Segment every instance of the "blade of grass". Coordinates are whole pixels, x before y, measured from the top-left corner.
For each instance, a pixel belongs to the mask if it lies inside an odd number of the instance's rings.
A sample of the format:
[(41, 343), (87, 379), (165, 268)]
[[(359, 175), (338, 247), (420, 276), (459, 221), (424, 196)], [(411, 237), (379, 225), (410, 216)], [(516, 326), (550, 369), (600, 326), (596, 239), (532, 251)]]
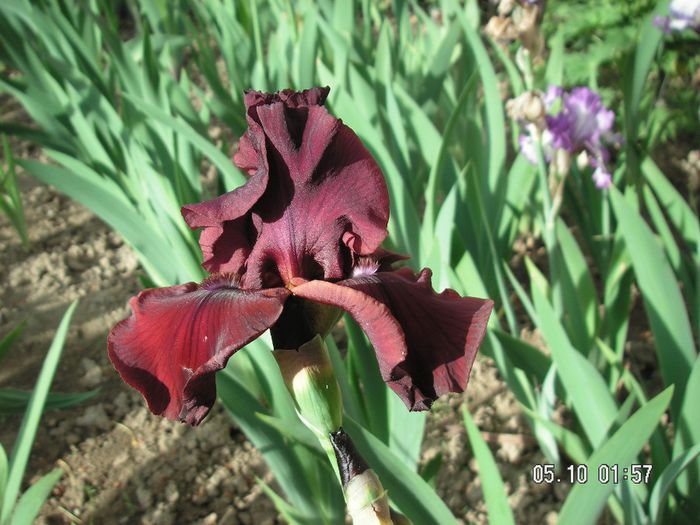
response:
[(344, 426), (360, 453), (376, 472), (384, 486), (391, 496), (391, 500), (402, 513), (414, 523), (419, 523), (423, 525), (446, 525), (455, 524), (456, 520), (445, 504), (421, 477), (415, 472), (406, 467), (398, 456), (371, 433), (347, 416), (344, 421)]
[(568, 322), (568, 331), (572, 336), (572, 341), (586, 356), (591, 349), (598, 325), (598, 300), (594, 283), (588, 265), (578, 244), (563, 220), (558, 218), (556, 226), (556, 234), (559, 240), (558, 245), (561, 251), (562, 259), (561, 271), (562, 283), (562, 293), (564, 301), (565, 318)]
[(10, 525), (31, 525), (39, 512), (43, 504), (50, 494), (53, 488), (63, 475), (63, 469), (57, 468), (44, 476), (34, 483), (20, 498), (16, 505), (10, 521)]
[(700, 244), (700, 223), (697, 216), (687, 202), (683, 195), (679, 193), (650, 157), (646, 157), (642, 163), (641, 168), (646, 180), (653, 190), (663, 209), (691, 251), (695, 252)]
[(12, 453), (10, 463), (10, 469), (0, 515), (0, 523), (5, 523), (17, 499), (21, 483), (44, 407), (45, 402), (61, 355), (71, 319), (78, 303), (73, 301), (64, 314), (45, 358), (27, 410), (23, 419)]
[(670, 264), (675, 273), (683, 284), (682, 290), (689, 304), (689, 312), (694, 312), (695, 288), (695, 283), (685, 264), (685, 255), (681, 250), (658, 202), (652, 191), (646, 185), (643, 191), (644, 199), (651, 223), (656, 231), (662, 243)]
[(462, 407), (462, 413), (468, 437), (477, 462), (479, 467), (479, 476), (486, 505), (490, 523), (507, 525), (516, 523), (507, 497), (506, 489), (493, 456), (488, 446), (484, 440), (478, 428), (471, 417), (466, 407)]
[(329, 335), (326, 339), (326, 344), (328, 348), (330, 357), (334, 372), (339, 384), (343, 399), (343, 410), (356, 420), (360, 422), (365, 426), (364, 415), (361, 410), (358, 400), (353, 393), (352, 387), (350, 386), (349, 377), (345, 364), (338, 349), (333, 337)]
[[(427, 244), (432, 237), (435, 227), (435, 221), (437, 217), (438, 195), (438, 191), (442, 187), (443, 165), (445, 161), (448, 146), (452, 140), (452, 136), (458, 119), (463, 112), (466, 104), (476, 87), (476, 76), (472, 75), (462, 90), (455, 106), (442, 133), (442, 137), (436, 158), (431, 167), (425, 192), (425, 199), (426, 209), (423, 217), (422, 234), (421, 239), (423, 244)], [(453, 181), (447, 181), (452, 187)]]
[[(387, 396), (387, 411), (389, 415), (388, 429), (389, 433), (389, 447), (401, 460), (406, 467), (416, 471), (423, 441), (427, 412), (409, 412), (403, 402), (393, 391), (388, 391)], [(406, 433), (406, 429), (411, 429), (410, 433)]]
[(201, 135), (185, 121), (182, 119), (167, 113), (162, 109), (144, 99), (140, 99), (135, 95), (124, 93), (124, 97), (130, 101), (133, 106), (150, 118), (158, 121), (187, 139), (190, 143), (208, 157), (211, 162), (218, 168), (221, 173), (226, 173), (227, 177), (238, 180), (240, 184), (244, 184), (246, 180), (242, 173), (237, 169), (227, 156), (212, 144), (208, 139)]
[(360, 328), (349, 315), (345, 315), (344, 319), (348, 336), (348, 359), (351, 366), (357, 374), (364, 396), (358, 401), (364, 409), (365, 420), (369, 423), (368, 427), (376, 437), (388, 445), (389, 441), (389, 413), (387, 397), (390, 393), (380, 375), (374, 351)]
[(659, 1), (655, 10), (646, 17), (642, 23), (640, 32), (634, 52), (630, 54), (623, 70), (622, 81), (623, 103), (624, 110), (625, 146), (628, 180), (639, 187), (640, 181), (640, 155), (637, 144), (642, 112), (641, 107), (646, 83), (658, 48), (663, 39), (663, 32), (653, 25), (653, 19), (666, 4)]
[(26, 321), (22, 321), (9, 332), (0, 342), (0, 363), (4, 359), (17, 338), (21, 335), (24, 330), (26, 326)]
[[(696, 357), (683, 396), (673, 449), (673, 458), (679, 457), (683, 451), (700, 442), (700, 420), (697, 416), (697, 404), (700, 397), (700, 357)], [(700, 462), (696, 462), (679, 478), (678, 485), (682, 493), (687, 495), (693, 487), (697, 487), (700, 480)]]
[(700, 454), (700, 443), (684, 452), (667, 465), (667, 466), (659, 476), (652, 490), (649, 500), (649, 516), (653, 523), (657, 525), (664, 523), (664, 504), (669, 492), (679, 476)]
[(545, 73), (545, 81), (547, 85), (562, 86), (563, 82), (564, 50), (564, 31), (559, 30), (550, 38), (549, 43), (550, 54), (547, 63)]
[(693, 339), (690, 324), (681, 294), (674, 275), (660, 245), (642, 218), (625, 200), (618, 190), (612, 188), (610, 194), (613, 209), (618, 220), (621, 232), (631, 256), (631, 260), (654, 336), (662, 376), (666, 385), (675, 385), (677, 394), (671, 404), (674, 421), (678, 421), (682, 398), (695, 357), (697, 353)]
[(597, 481), (597, 473), (601, 464), (617, 464), (625, 468), (635, 462), (640, 451), (658, 424), (672, 397), (673, 387), (671, 386), (644, 405), (616, 432), (596, 449), (586, 463), (590, 473), (589, 483), (579, 483), (575, 485), (566, 499), (559, 515), (559, 523), (592, 524), (596, 522), (605, 504), (607, 499), (615, 488), (615, 484), (603, 484)]
[[(617, 411), (616, 405), (603, 379), (595, 367), (572, 346), (555, 312), (543, 293), (537, 286), (532, 286), (531, 291), (536, 312), (535, 322), (544, 337), (567, 393), (570, 397), (575, 412), (580, 421), (589, 440), (594, 447), (602, 442), (615, 418)], [(526, 259), (529, 272), (532, 276), (534, 265)], [(590, 406), (595, 406), (596, 410), (591, 410)]]
[(8, 459), (4, 448), (0, 443), (0, 513), (2, 509), (8, 476)]
[(3, 134), (2, 139), (4, 155), (4, 159), (7, 164), (7, 170), (4, 172), (0, 167), (0, 208), (10, 221), (19, 235), (23, 245), (26, 249), (29, 243), (23, 206), (19, 189), (17, 182), (17, 175), (15, 169), (14, 158), (7, 139)]
[(495, 200), (496, 205), (493, 209), (487, 204), (487, 210), (493, 214), (493, 210), (498, 208), (499, 195), (503, 192), (504, 182), (501, 177), (506, 155), (506, 143), (505, 118), (498, 83), (498, 78), (492, 65), (491, 60), (478, 32), (470, 23), (462, 11), (457, 12), (466, 37), (469, 48), (474, 57), (482, 81), (485, 107), (485, 119), (484, 128), (487, 133), (486, 145), (488, 152), (487, 177), (486, 177), (488, 192)]
[[(24, 412), (31, 398), (32, 392), (10, 389), (0, 389), (0, 414), (18, 414)], [(46, 399), (45, 406), (45, 410), (53, 410), (66, 408), (80, 404), (92, 398), (98, 394), (100, 390), (96, 389), (91, 391), (78, 393), (49, 393)]]
[(524, 371), (530, 376), (536, 378), (539, 383), (543, 383), (551, 364), (551, 359), (539, 349), (532, 345), (499, 329), (494, 329), (493, 332), (502, 344), (513, 364)]
[(547, 429), (560, 445), (564, 452), (574, 463), (579, 464), (586, 463), (587, 459), (590, 455), (590, 449), (585, 441), (585, 438), (564, 427), (544, 418), (541, 414), (526, 407), (522, 407), (526, 415)]

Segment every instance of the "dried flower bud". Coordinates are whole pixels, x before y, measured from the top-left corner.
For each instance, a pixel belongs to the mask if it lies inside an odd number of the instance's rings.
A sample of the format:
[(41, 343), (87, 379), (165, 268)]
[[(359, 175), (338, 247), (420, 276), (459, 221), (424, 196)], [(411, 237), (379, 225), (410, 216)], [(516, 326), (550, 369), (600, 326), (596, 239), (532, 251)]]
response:
[(538, 2), (525, 1), (517, 2), (513, 0), (502, 0), (498, 6), (498, 15), (491, 18), (484, 28), (484, 33), (501, 45), (506, 45), (516, 40), (520, 40), (525, 48), (529, 51), (534, 61), (539, 59), (544, 49), (544, 39), (541, 33), (540, 28), (544, 6)]
[(333, 370), (325, 343), (320, 336), (316, 335), (312, 340), (304, 344), (297, 350), (280, 349), (273, 352), (282, 373), (285, 383), (293, 398), (300, 415), (311, 429), (323, 436), (336, 431), (341, 427), (343, 410), (341, 393)]
[(542, 93), (538, 91), (529, 91), (523, 93), (517, 97), (509, 100), (506, 104), (506, 109), (509, 116), (523, 125), (530, 124), (534, 124), (539, 130), (544, 129), (545, 125), (545, 118), (546, 110)]
[(511, 19), (506, 17), (494, 16), (487, 23), (483, 30), (485, 35), (490, 38), (503, 45), (514, 41), (518, 35)]
[(512, 11), (516, 4), (515, 0), (501, 0), (498, 4), (498, 12), (499, 16), (506, 16)]

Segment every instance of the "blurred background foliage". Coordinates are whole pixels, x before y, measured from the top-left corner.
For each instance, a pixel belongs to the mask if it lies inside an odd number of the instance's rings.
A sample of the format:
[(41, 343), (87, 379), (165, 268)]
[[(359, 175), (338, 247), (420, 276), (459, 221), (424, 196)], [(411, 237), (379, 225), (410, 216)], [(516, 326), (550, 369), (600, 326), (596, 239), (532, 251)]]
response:
[[(625, 523), (692, 522), (698, 511), (700, 362), (696, 356), (700, 318), (700, 236), (691, 180), (675, 175), (670, 180), (655, 162), (677, 141), (676, 155), (686, 155), (698, 130), (698, 35), (690, 31), (664, 37), (651, 20), (668, 9), (665, 2), (549, 1), (539, 28), (546, 48), (541, 56), (522, 57), (520, 40), (501, 46), (480, 31), (496, 10), (492, 2), (331, 0), (145, 1), (5, 0), (0, 6), (0, 92), (20, 104), (27, 116), (0, 121), (0, 133), (41, 146), (43, 159), (14, 159), (7, 173), (18, 167), (88, 207), (133, 246), (143, 267), (143, 286), (169, 285), (203, 278), (196, 234), (187, 229), (178, 211), (183, 204), (203, 200), (241, 185), (246, 179), (229, 161), (245, 128), (244, 91), (331, 85), (328, 109), (354, 129), (380, 163), (392, 197), (388, 248), (411, 255), (411, 268), (432, 267), (435, 287), (493, 299), (498, 304), (483, 348), (519, 402), (543, 454), (562, 472), (567, 464), (589, 464), (590, 481), (575, 486), (561, 510), (561, 523), (595, 523), (604, 512), (607, 520)], [(219, 377), (219, 394), (228, 411), (264, 455), (283, 493), (264, 487), (284, 517), (294, 523), (342, 523), (342, 496), (322, 451), (298, 419), (265, 339), (241, 351)], [(344, 337), (328, 341), (344, 398), (347, 429), (388, 490), (394, 506), (416, 523), (452, 523), (455, 518), (417, 471), (425, 415), (408, 413), (379, 377), (372, 349), (358, 327), (347, 317)], [(545, 90), (549, 84), (592, 87), (616, 113), (616, 130), (624, 136), (613, 156), (614, 188), (600, 192), (591, 181), (591, 168), (573, 163), (565, 175), (531, 163), (519, 152), (517, 124), (506, 117), (505, 101), (531, 89)], [(465, 410), (465, 427), (480, 465), (484, 492), (492, 523), (514, 522), (496, 465)], [(653, 464), (646, 483), (595, 483), (599, 464)], [(660, 369), (652, 378), (633, 374), (628, 343), (645, 328), (654, 334), (648, 351)], [(643, 327), (631, 325), (630, 311), (641, 295)], [(5, 175), (3, 189), (18, 215), (12, 177)], [(540, 343), (523, 335), (537, 329)]]

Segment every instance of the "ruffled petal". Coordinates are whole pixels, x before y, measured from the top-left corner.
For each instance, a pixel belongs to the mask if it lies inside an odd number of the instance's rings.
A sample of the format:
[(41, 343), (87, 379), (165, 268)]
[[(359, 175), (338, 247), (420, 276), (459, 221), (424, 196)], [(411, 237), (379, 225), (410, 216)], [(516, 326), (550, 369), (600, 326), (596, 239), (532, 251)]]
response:
[(196, 425), (205, 417), (216, 398), (214, 373), (223, 368), (234, 353), (268, 329), (278, 318), (289, 292), (284, 289), (272, 289), (254, 292), (239, 289), (235, 277), (218, 275), (210, 278), (200, 285), (189, 283), (172, 287), (144, 290), (130, 301), (132, 315), (114, 327), (108, 338), (108, 348), (110, 359), (124, 381), (141, 392), (154, 414)]
[(347, 311), (360, 325), (368, 336), (374, 347), (382, 377), (411, 410), (427, 410), (436, 398), (448, 392), (462, 392), (466, 387), (469, 374), (479, 346), (484, 336), (493, 304), (491, 300), (463, 297), (449, 289), (438, 294), (431, 288), (431, 270), (424, 269), (417, 277), (408, 268), (392, 272), (381, 272), (349, 279), (336, 284), (319, 281), (293, 281), (292, 294), (306, 299), (337, 306)]
[[(209, 273), (242, 273), (247, 258), (255, 241), (255, 229), (251, 221), (250, 210), (263, 194), (268, 184), (268, 168), (264, 150), (264, 139), (260, 130), (256, 133), (249, 132), (241, 139), (239, 153), (243, 155), (239, 160), (239, 167), (252, 175), (244, 185), (230, 192), (208, 201), (183, 206), (181, 212), (190, 229), (203, 228), (199, 241), (204, 259), (202, 265)], [(254, 146), (258, 141), (263, 143), (262, 147)], [(253, 161), (258, 166), (252, 166)]]
[(386, 236), (389, 209), (387, 189), (379, 167), (356, 135), (321, 106), (293, 109), (279, 103), (257, 107), (257, 114), (268, 139), (268, 161), (270, 165), (270, 181), (267, 191), (252, 210), (260, 220), (260, 233), (249, 257), (245, 281), (246, 287), (265, 286), (262, 277), (267, 269), (274, 267), (283, 283), (296, 276), (311, 279), (341, 279), (349, 274), (351, 254), (367, 255), (377, 249)]
[[(243, 273), (245, 263), (257, 236), (252, 219), (251, 209), (264, 193), (269, 181), (269, 167), (267, 156), (266, 137), (259, 123), (249, 115), (248, 119), (249, 127), (239, 141), (238, 150), (233, 159), (236, 166), (249, 175), (248, 181), (242, 186), (232, 191), (208, 201), (183, 206), (181, 212), (188, 226), (193, 229), (203, 228), (199, 242), (204, 258), (202, 265), (209, 273)], [(251, 92), (246, 94), (246, 106), (254, 103), (255, 97), (248, 99), (255, 94)]]
[(249, 128), (241, 139), (234, 163), (252, 176), (244, 186), (210, 201), (183, 207), (182, 213), (191, 228), (204, 228), (199, 241), (205, 258), (203, 265), (210, 272), (231, 272), (244, 274), (243, 285), (247, 289), (277, 286), (295, 277), (331, 279), (342, 279), (350, 274), (353, 255), (368, 255), (377, 249), (386, 236), (389, 211), (388, 192), (380, 168), (357, 136), (339, 120), (330, 115), (322, 105), (328, 93), (328, 88), (315, 88), (303, 92), (283, 91), (274, 94), (246, 92), (245, 101)]
[(300, 92), (296, 92), (290, 89), (285, 89), (275, 93), (264, 93), (250, 90), (245, 92), (244, 102), (249, 115), (252, 115), (250, 110), (259, 106), (281, 102), (290, 108), (297, 108), (323, 105), (330, 91), (330, 87), (314, 87)]

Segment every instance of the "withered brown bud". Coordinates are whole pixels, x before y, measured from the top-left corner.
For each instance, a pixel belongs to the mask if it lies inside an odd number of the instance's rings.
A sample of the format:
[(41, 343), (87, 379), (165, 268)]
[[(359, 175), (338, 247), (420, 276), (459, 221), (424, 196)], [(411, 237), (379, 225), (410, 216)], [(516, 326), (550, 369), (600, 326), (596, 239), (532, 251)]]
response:
[(508, 100), (506, 104), (506, 111), (509, 116), (523, 125), (530, 124), (534, 124), (537, 128), (541, 130), (545, 128), (545, 121), (546, 109), (543, 98), (543, 94), (539, 91), (527, 91), (515, 98)]
[(501, 44), (507, 44), (517, 39), (518, 35), (517, 31), (513, 24), (511, 19), (507, 17), (494, 16), (489, 21), (484, 28), (483, 31), (486, 36)]

